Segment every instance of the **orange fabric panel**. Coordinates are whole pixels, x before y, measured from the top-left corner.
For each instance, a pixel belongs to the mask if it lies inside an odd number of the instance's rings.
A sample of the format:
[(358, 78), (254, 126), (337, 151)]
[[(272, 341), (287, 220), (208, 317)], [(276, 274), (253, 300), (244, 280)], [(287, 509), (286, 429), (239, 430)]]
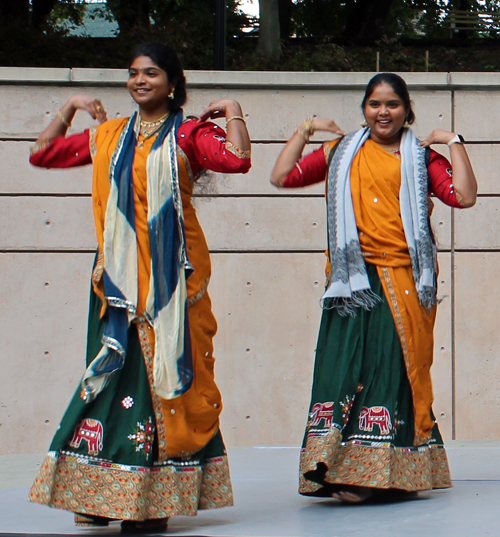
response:
[(98, 149), (94, 158), (92, 193), (92, 197), (97, 239), (100, 250), (103, 251), (104, 240), (103, 236), (106, 207), (110, 191), (109, 182), (109, 165), (113, 154), (124, 126), (129, 118), (120, 118), (108, 121), (97, 127), (95, 138), (95, 144)]
[(351, 184), (352, 196), (361, 247), (363, 252), (377, 256), (372, 262), (379, 265), (392, 266), (406, 266), (411, 264), (401, 218), (399, 200), (399, 192), (401, 183), (400, 160), (394, 155), (389, 153), (376, 143), (371, 140), (367, 140), (354, 159), (351, 168)]
[(219, 426), (219, 416), (222, 409), (222, 398), (214, 379), (213, 368), (214, 364), (212, 339), (216, 332), (217, 325), (211, 310), (211, 302), (207, 292), (201, 299), (188, 309), (192, 347), (194, 374), (193, 386), (183, 395), (171, 400), (162, 400), (164, 422), (166, 433), (167, 444), (166, 451), (168, 456), (191, 453), (201, 449), (214, 436)]
[(415, 423), (415, 430), (414, 445), (421, 445), (429, 441), (434, 422), (431, 417), (431, 408), (433, 401), (433, 392), (430, 371), (433, 361), (433, 348), (434, 344), (433, 331), (437, 307), (433, 307), (429, 313), (420, 305), (413, 278), (411, 266), (403, 267), (387, 267), (377, 266), (379, 276), (392, 313), (401, 344), (408, 377), (412, 392)]

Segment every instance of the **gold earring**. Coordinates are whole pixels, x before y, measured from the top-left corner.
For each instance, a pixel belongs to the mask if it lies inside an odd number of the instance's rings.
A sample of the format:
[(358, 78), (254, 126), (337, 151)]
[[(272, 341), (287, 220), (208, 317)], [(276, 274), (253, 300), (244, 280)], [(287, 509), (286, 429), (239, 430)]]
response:
[(403, 128), (407, 128), (410, 127), (410, 124), (406, 118), (402, 126)]
[(175, 86), (168, 95), (169, 100), (170, 99), (174, 99), (174, 96)]

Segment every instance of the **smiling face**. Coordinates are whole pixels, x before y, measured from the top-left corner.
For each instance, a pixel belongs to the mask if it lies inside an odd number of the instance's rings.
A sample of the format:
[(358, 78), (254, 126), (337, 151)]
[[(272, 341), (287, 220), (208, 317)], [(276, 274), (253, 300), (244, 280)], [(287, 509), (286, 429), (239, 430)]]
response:
[(159, 67), (148, 56), (139, 56), (133, 60), (129, 70), (129, 77), (127, 83), (127, 87), (133, 99), (139, 106), (141, 110), (141, 115), (146, 115), (150, 120), (155, 118), (151, 116), (160, 116), (165, 114), (168, 110), (168, 96), (173, 86), (168, 80), (166, 72)]
[(394, 144), (398, 142), (400, 138), (400, 132), (406, 118), (408, 112), (405, 108), (403, 101), (394, 91), (391, 85), (383, 82), (375, 87), (373, 91), (366, 101), (364, 108), (364, 113), (367, 123), (371, 130), (371, 138), (376, 142), (385, 145)]

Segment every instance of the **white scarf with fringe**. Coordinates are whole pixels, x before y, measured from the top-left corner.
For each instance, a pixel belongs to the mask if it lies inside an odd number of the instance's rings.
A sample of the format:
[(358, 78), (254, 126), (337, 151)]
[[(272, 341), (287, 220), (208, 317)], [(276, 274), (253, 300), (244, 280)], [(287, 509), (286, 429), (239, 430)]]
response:
[[(326, 290), (322, 298), (322, 304), (325, 309), (335, 308), (341, 316), (356, 316), (358, 306), (369, 311), (381, 300), (371, 289), (359, 240), (351, 193), (350, 174), (352, 161), (370, 135), (370, 128), (365, 128), (350, 133), (340, 140), (336, 149), (328, 170), (327, 212), (329, 253), (331, 268)], [(437, 251), (429, 221), (428, 198), (428, 175), (425, 159), (425, 148), (421, 147), (418, 140), (411, 129), (404, 128), (400, 143), (401, 165), (400, 209), (404, 231), (410, 254), (413, 276), (420, 303), (428, 312), (437, 302), (436, 291)]]

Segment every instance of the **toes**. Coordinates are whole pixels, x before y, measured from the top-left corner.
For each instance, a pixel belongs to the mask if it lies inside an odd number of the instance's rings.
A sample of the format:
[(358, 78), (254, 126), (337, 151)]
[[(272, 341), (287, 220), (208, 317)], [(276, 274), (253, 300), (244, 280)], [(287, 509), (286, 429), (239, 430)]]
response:
[(332, 497), (339, 500), (350, 503), (360, 503), (372, 497), (373, 495), (373, 490), (369, 488), (361, 488), (360, 486), (359, 490), (354, 491), (342, 490), (335, 493), (332, 493)]
[(362, 502), (364, 498), (361, 497), (361, 495), (352, 492), (344, 491), (339, 492), (341, 500), (351, 503), (358, 503)]

